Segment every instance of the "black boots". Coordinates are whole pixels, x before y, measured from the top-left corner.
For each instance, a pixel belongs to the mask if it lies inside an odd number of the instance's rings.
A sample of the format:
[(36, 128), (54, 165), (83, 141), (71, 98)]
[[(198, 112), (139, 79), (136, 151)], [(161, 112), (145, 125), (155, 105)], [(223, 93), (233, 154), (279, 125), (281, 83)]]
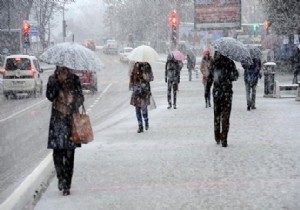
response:
[(206, 98), (205, 100), (206, 102), (206, 108), (211, 107), (210, 100)]
[(145, 121), (145, 130), (148, 130), (149, 129), (149, 125), (148, 121), (149, 120)]
[[(137, 133), (140, 133), (144, 132), (144, 127), (143, 126), (139, 126), (139, 129), (138, 127)], [(145, 120), (145, 130), (148, 130), (149, 128), (149, 124), (148, 120)]]
[(142, 133), (143, 131), (143, 126), (139, 126), (138, 131), (137, 129), (137, 133)]
[[(172, 108), (172, 104), (169, 103), (169, 106), (166, 108), (171, 109)], [(176, 104), (174, 104), (173, 107), (175, 109), (177, 109)]]

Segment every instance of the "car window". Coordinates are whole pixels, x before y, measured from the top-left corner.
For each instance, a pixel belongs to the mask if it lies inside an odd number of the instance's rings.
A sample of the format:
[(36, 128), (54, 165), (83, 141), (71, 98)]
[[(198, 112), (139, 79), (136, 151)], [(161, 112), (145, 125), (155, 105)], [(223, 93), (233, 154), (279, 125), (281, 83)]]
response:
[(30, 60), (31, 59), (25, 58), (8, 58), (6, 62), (6, 67), (7, 71), (11, 71), (19, 69), (22, 70), (27, 70), (31, 67)]

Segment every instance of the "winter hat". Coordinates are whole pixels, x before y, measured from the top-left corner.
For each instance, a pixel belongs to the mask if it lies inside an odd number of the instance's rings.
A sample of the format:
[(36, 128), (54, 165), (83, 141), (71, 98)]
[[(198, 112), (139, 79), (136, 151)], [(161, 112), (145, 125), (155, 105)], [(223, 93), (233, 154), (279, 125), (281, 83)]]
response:
[(210, 51), (209, 48), (205, 48), (203, 52), (204, 55), (210, 55)]

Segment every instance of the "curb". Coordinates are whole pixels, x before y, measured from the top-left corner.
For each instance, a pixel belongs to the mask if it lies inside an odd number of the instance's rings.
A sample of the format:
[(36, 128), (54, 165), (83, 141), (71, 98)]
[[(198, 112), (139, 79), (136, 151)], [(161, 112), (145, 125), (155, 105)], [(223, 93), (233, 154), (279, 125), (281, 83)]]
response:
[(13, 210), (26, 209), (26, 207), (33, 205), (39, 198), (41, 194), (47, 187), (52, 177), (54, 176), (55, 172), (52, 159), (52, 153), (49, 153), (43, 161), (35, 168), (33, 172), (26, 177), (26, 178), (12, 194), (0, 205), (0, 210)]

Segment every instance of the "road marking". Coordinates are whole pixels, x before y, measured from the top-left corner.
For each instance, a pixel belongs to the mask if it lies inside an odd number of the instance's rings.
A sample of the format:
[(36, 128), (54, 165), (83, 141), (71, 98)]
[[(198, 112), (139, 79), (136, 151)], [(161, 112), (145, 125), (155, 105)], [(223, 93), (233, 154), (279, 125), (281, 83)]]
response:
[(96, 99), (92, 105), (90, 105), (89, 109), (87, 109), (86, 113), (88, 114), (91, 110), (92, 112), (92, 109), (100, 100), (103, 96), (108, 90), (112, 85), (112, 83), (111, 83), (109, 84), (108, 84), (101, 94), (100, 94), (98, 98), (96, 98)]
[[(3, 122), (7, 120), (11, 119), (16, 116), (36, 106), (48, 100), (46, 99), (44, 99), (30, 106), (15, 113), (3, 119), (0, 119), (0, 122)], [(97, 102), (99, 101), (108, 90), (111, 87), (112, 83), (110, 83), (104, 90), (96, 100), (97, 100)], [(87, 110), (87, 114), (92, 109), (95, 104), (94, 104)]]
[(11, 119), (16, 116), (22, 113), (23, 112), (24, 112), (42, 103), (46, 101), (48, 99), (44, 99), (40, 101), (39, 102), (32, 105), (13, 114), (12, 115), (7, 117), (3, 119), (0, 119), (0, 122), (3, 122), (7, 120)]

